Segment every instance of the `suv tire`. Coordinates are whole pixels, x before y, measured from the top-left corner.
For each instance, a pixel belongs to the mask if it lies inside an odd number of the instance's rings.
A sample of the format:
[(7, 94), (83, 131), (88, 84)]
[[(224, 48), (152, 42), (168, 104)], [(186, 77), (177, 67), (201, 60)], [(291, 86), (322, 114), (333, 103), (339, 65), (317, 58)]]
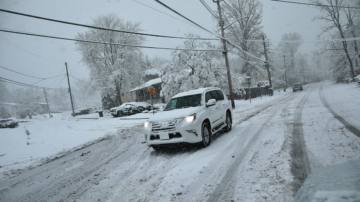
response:
[(202, 125), (201, 135), (202, 137), (201, 146), (206, 147), (210, 145), (211, 143), (212, 136), (211, 134), (211, 130), (207, 122), (204, 122)]
[(226, 121), (225, 119), (226, 126), (224, 128), (225, 132), (228, 132), (232, 130), (232, 122), (229, 112), (227, 112), (226, 117)]
[(163, 147), (161, 146), (152, 146), (153, 149), (157, 151), (159, 151), (163, 149)]
[(121, 115), (121, 111), (119, 111), (118, 110), (117, 115), (116, 117), (120, 117)]

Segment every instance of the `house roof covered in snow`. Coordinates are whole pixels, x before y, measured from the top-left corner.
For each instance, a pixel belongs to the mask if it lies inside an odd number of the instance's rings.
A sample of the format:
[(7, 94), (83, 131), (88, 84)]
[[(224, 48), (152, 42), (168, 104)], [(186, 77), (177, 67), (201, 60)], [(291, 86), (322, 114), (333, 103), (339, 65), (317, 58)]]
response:
[(145, 75), (159, 75), (160, 77), (161, 73), (158, 69), (151, 68), (153, 69), (149, 69), (145, 71)]
[(129, 91), (131, 92), (142, 89), (147, 88), (153, 85), (157, 84), (162, 83), (162, 82), (161, 78), (158, 78), (150, 80), (143, 84)]

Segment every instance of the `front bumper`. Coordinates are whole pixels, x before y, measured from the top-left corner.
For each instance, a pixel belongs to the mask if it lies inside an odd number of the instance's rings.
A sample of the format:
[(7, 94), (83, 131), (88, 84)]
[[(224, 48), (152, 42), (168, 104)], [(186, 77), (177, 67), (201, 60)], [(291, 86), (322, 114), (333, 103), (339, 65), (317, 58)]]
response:
[[(146, 128), (144, 130), (146, 142), (148, 146), (157, 145), (171, 144), (182, 143), (197, 143), (202, 140), (201, 133), (201, 124), (196, 120), (190, 123), (186, 123), (183, 119), (183, 121), (175, 126), (169, 126), (166, 121), (162, 122), (153, 122)], [(166, 126), (163, 127), (158, 126), (162, 124)]]

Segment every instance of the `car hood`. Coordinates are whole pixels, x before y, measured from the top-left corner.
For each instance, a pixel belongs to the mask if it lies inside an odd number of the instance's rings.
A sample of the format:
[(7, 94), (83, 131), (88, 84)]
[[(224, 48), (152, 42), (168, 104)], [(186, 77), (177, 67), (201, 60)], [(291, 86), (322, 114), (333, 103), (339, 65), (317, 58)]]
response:
[(155, 121), (168, 120), (180, 118), (183, 118), (190, 115), (195, 113), (199, 111), (199, 108), (203, 107), (201, 106), (199, 107), (193, 107), (178, 109), (176, 109), (168, 111), (161, 111), (150, 117), (149, 121)]

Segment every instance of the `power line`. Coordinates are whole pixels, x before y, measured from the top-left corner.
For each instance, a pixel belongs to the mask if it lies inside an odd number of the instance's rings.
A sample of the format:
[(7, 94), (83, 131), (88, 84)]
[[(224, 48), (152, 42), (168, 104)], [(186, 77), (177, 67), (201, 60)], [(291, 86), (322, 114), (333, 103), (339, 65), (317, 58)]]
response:
[(28, 87), (40, 88), (45, 89), (43, 88), (48, 89), (54, 89), (52, 88), (37, 86), (33, 85), (20, 82), (8, 79), (1, 77), (0, 76), (0, 81), (3, 82), (4, 82), (16, 85)]
[(210, 13), (211, 15), (212, 13), (212, 16), (216, 19), (218, 19), (218, 17), (213, 11), (206, 3), (206, 2), (203, 1), (205, 0), (200, 0), (200, 1), (203, 5)]
[[(11, 33), (24, 35), (35, 36), (39, 37), (57, 39), (70, 41), (83, 42), (89, 43), (102, 44), (115, 45), (127, 47), (144, 48), (154, 49), (173, 50), (195, 51), (222, 51), (224, 50), (216, 49), (192, 49), (172, 48), (161, 47), (147, 46), (133, 45), (127, 44), (111, 43), (107, 42), (91, 41), (85, 40), (75, 39), (60, 37), (45, 35), (38, 34), (25, 32), (17, 31), (13, 30), (3, 29), (0, 28), (0, 32), (6, 32)], [(190, 38), (193, 39), (200, 39), (198, 38)]]
[[(213, 33), (205, 28), (198, 24), (186, 17), (175, 10), (171, 8), (165, 4), (159, 1), (160, 0), (154, 0), (157, 2), (168, 9), (180, 16), (193, 24), (204, 30), (209, 32), (213, 34)], [(222, 37), (217, 37), (220, 38)]]
[(42, 79), (42, 80), (54, 78), (62, 76), (62, 75), (55, 76), (46, 78), (42, 78), (29, 75), (18, 72), (7, 68), (2, 66), (0, 66), (0, 68), (2, 68), (15, 73), (25, 76), (38, 79)]
[(342, 6), (331, 5), (319, 4), (306, 3), (296, 2), (291, 1), (279, 0), (270, 0), (272, 1), (285, 3), (289, 3), (303, 5), (317, 6), (322, 7), (332, 7), (345, 8), (360, 9), (360, 7), (356, 7)]
[(70, 74), (69, 75), (69, 76), (79, 81), (83, 81), (82, 80), (77, 78)]
[(15, 46), (29, 53), (41, 58), (48, 60), (52, 62), (60, 64), (59, 63), (61, 62), (54, 61), (43, 57), (34, 53), (19, 46), (11, 42), (6, 39), (5, 39), (2, 37), (0, 37), (2, 39)]
[(154, 0), (157, 2), (168, 9), (182, 17), (190, 22), (194, 24), (200, 28), (212, 34), (218, 38), (219, 38), (226, 41), (228, 43), (239, 50), (243, 52), (251, 57), (252, 57), (258, 60), (265, 62), (265, 61), (253, 55), (248, 52), (244, 51), (244, 50), (233, 43), (227, 39), (220, 36), (199, 25), (186, 17), (181, 14), (168, 6), (158, 0)]
[[(123, 33), (133, 34), (146, 36), (155, 37), (169, 38), (176, 39), (192, 39), (188, 37), (186, 37), (168, 36), (164, 35), (148, 34), (149, 33), (134, 32), (123, 30), (118, 30), (106, 28), (101, 27), (93, 26), (82, 24), (71, 22), (59, 20), (48, 18), (32, 15), (21, 13), (3, 9), (0, 9), (0, 11), (17, 15), (44, 20), (49, 21), (65, 24), (83, 27), (102, 30), (109, 31), (111, 31)], [(199, 38), (199, 40), (217, 40), (219, 39), (211, 38)]]
[(66, 73), (60, 81), (55, 87), (56, 88), (59, 86), (66, 76)]
[[(168, 14), (154, 8), (143, 3), (139, 2), (135, 0), (132, 1), (136, 1), (134, 2), (138, 3), (144, 6), (154, 10), (161, 13), (173, 18), (185, 23), (190, 25), (193, 26), (194, 26), (194, 25), (180, 19)], [(213, 40), (217, 40), (219, 39), (215, 39)]]

